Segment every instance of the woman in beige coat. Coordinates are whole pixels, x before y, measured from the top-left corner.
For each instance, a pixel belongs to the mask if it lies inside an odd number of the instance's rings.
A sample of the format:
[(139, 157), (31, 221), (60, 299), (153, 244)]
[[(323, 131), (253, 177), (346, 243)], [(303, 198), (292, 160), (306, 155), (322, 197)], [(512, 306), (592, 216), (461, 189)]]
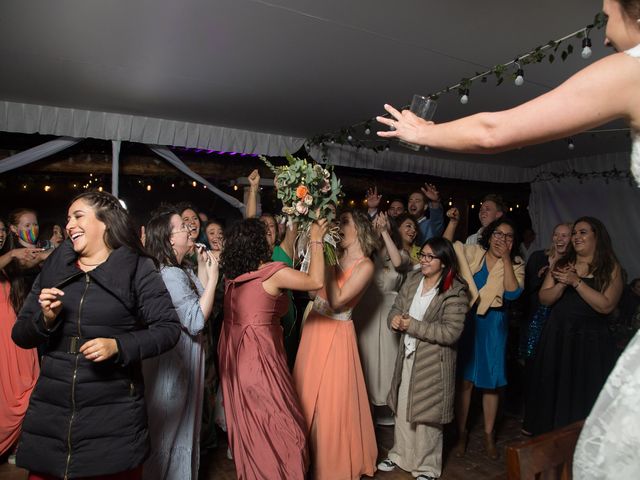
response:
[(403, 333), (387, 403), (395, 414), (395, 442), (387, 458), (377, 466), (381, 471), (391, 471), (397, 466), (409, 472), (419, 480), (428, 480), (440, 477), (442, 464), (442, 425), (453, 420), (455, 380), (456, 343), (461, 334), (469, 304), (466, 283), (458, 277), (458, 265), (452, 244), (443, 238), (433, 237), (426, 241), (419, 252), (420, 270), (409, 274), (388, 316), (389, 327)]

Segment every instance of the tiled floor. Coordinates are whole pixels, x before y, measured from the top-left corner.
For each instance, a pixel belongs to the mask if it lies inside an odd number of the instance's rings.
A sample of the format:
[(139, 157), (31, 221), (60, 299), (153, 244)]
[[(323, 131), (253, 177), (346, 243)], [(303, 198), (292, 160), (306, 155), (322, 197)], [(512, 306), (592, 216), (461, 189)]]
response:
[[(524, 439), (520, 434), (520, 421), (516, 416), (504, 415), (501, 420), (498, 430), (497, 440), (501, 455), (499, 459), (495, 461), (488, 459), (484, 453), (482, 442), (483, 431), (481, 421), (477, 421), (471, 431), (467, 454), (461, 459), (456, 458), (449, 454), (451, 447), (452, 436), (445, 429), (445, 453), (443, 473), (441, 479), (446, 480), (484, 480), (506, 478), (506, 464), (504, 454), (504, 448), (507, 443)], [(236, 480), (234, 463), (226, 458), (226, 444), (221, 446), (202, 457), (199, 479), (204, 480)], [(393, 445), (393, 427), (378, 427), (377, 436), (380, 459), (385, 458), (387, 452)], [(6, 464), (6, 457), (0, 467), (0, 480), (27, 480), (26, 472)], [(408, 480), (412, 478), (408, 473), (397, 470), (392, 472), (377, 472), (374, 478), (382, 480)]]

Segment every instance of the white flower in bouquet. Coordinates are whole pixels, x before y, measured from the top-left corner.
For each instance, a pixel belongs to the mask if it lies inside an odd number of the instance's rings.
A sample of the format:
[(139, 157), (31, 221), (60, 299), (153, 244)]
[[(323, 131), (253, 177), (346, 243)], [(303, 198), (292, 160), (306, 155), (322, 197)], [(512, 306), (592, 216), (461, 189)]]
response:
[[(340, 182), (333, 171), (332, 167), (324, 167), (313, 162), (287, 155), (288, 165), (282, 166), (274, 166), (264, 157), (259, 157), (275, 173), (274, 184), (277, 190), (277, 196), (283, 202), (282, 213), (288, 217), (287, 224), (296, 223), (298, 227), (298, 240), (308, 237), (311, 223), (318, 218), (326, 218), (330, 223), (335, 217), (334, 211), (339, 199), (343, 195)], [(337, 227), (331, 230), (324, 251), (327, 262), (331, 265), (335, 265), (337, 261), (335, 254), (335, 246), (339, 240)], [(297, 242), (302, 245), (306, 242)]]
[(298, 201), (295, 208), (298, 215), (305, 215), (308, 213), (309, 209), (307, 205), (302, 201)]

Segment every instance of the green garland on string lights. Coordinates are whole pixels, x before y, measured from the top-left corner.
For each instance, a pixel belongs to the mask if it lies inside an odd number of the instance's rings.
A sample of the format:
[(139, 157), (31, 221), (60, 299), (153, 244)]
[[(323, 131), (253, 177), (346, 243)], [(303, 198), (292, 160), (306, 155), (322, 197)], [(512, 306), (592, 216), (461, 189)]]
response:
[(606, 184), (611, 180), (625, 180), (629, 181), (630, 185), (634, 186), (633, 177), (630, 171), (622, 171), (615, 168), (604, 171), (579, 172), (574, 169), (574, 170), (562, 172), (540, 172), (532, 181), (532, 183), (541, 182), (546, 182), (555, 181), (560, 182), (564, 179), (576, 179), (582, 184), (584, 180), (599, 179), (604, 179)]
[[(572, 39), (582, 39), (582, 58), (588, 58), (591, 54), (591, 41), (589, 37), (590, 31), (595, 28), (600, 29), (606, 25), (606, 16), (601, 12), (596, 14), (592, 23), (580, 29), (561, 38), (536, 47), (525, 54), (519, 55), (509, 62), (499, 64), (484, 72), (476, 72), (472, 77), (465, 77), (455, 84), (426, 96), (435, 100), (445, 93), (457, 92), (463, 104), (468, 101), (469, 89), (473, 82), (478, 80), (482, 83), (486, 83), (491, 76), (495, 77), (497, 87), (501, 85), (507, 77), (511, 77), (519, 87), (524, 82), (522, 66), (534, 63), (541, 63), (545, 58), (550, 63), (554, 62), (558, 55), (563, 62), (575, 51), (574, 46), (567, 42)], [(357, 149), (367, 148), (377, 152), (389, 150), (389, 141), (375, 138), (367, 139), (358, 138), (357, 134), (361, 129), (365, 136), (371, 135), (375, 119), (370, 118), (343, 128), (336, 132), (322, 133), (306, 140), (307, 146), (319, 146), (322, 150), (323, 161), (327, 159), (328, 144), (340, 144), (353, 146)], [(517, 70), (511, 73), (511, 66), (516, 66)], [(401, 109), (407, 109), (410, 105), (404, 105)]]

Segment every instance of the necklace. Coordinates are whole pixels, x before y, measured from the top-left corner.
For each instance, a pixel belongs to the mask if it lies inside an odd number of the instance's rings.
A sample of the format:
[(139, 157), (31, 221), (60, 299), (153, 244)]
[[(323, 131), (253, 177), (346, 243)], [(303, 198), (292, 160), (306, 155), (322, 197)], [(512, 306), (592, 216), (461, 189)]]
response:
[(85, 263), (80, 260), (80, 258), (78, 258), (78, 263), (79, 263), (84, 266), (89, 267), (94, 267), (99, 265), (105, 262), (108, 258), (108, 255), (105, 259), (97, 263), (93, 264)]

